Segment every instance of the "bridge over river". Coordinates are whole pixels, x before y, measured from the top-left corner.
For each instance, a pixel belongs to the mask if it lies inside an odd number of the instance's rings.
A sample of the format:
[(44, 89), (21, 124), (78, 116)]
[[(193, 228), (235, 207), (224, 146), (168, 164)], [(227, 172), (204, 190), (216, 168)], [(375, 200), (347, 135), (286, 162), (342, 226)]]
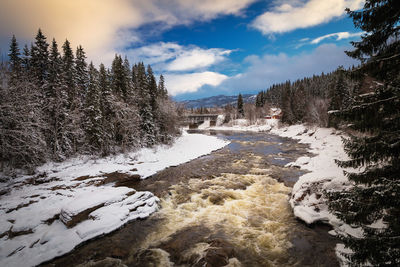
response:
[(186, 116), (184, 120), (184, 124), (189, 125), (190, 128), (197, 128), (198, 126), (206, 121), (210, 121), (210, 126), (215, 126), (217, 121), (218, 115), (219, 114), (192, 114), (187, 116)]

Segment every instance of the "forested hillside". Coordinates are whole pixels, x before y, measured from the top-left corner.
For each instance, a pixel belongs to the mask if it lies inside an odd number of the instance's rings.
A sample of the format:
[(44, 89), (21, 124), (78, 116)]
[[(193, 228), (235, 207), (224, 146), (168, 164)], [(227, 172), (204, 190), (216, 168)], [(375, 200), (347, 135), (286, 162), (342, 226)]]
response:
[(265, 91), (259, 92), (256, 99), (256, 107), (262, 107), (265, 105), (280, 107), (283, 113), (282, 118), (282, 122), (291, 124), (307, 122), (311, 123), (315, 123), (321, 126), (328, 126), (328, 111), (341, 109), (347, 107), (351, 104), (354, 97), (360, 93), (361, 85), (353, 80), (350, 74), (351, 70), (346, 70), (340, 67), (338, 69), (328, 74), (314, 75), (313, 77), (300, 79), (293, 82), (287, 81), (285, 83), (275, 84)]
[(162, 74), (158, 83), (150, 66), (145, 67), (142, 62), (135, 64), (131, 67), (127, 58), (123, 58), (116, 54), (110, 70), (102, 64), (97, 68), (92, 63), (88, 64), (82, 47), (78, 45), (75, 54), (68, 40), (65, 41), (60, 50), (55, 39), (49, 44), (45, 36), (40, 29), (30, 47), (26, 46), (21, 50), (15, 37), (12, 38), (9, 53), (9, 62), (3, 62), (0, 69), (0, 155), (1, 169), (12, 167), (33, 167), (48, 160), (60, 161), (70, 156), (84, 153), (97, 154), (102, 156), (143, 146), (151, 146), (158, 143), (169, 143), (178, 133), (176, 122), (177, 115), (174, 104), (169, 98)]

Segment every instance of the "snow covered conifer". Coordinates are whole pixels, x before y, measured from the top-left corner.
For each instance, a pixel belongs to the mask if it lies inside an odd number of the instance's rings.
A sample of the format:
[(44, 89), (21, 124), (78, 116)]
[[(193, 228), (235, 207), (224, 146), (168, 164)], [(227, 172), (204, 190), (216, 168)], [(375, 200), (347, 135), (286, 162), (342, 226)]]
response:
[(88, 142), (89, 147), (93, 149), (98, 150), (102, 147), (103, 139), (102, 117), (101, 104), (101, 94), (99, 86), (99, 74), (95, 67), (94, 67), (93, 63), (90, 63), (89, 68), (89, 78), (88, 89), (85, 106), (85, 129), (86, 135)]
[(49, 63), (49, 71), (48, 84), (46, 90), (46, 103), (44, 112), (48, 126), (46, 130), (46, 140), (53, 159), (60, 160), (64, 159), (66, 152), (71, 151), (71, 140), (68, 139), (67, 134), (69, 113), (68, 108), (68, 95), (63, 82), (63, 69), (61, 56), (58, 50), (57, 42), (53, 39), (50, 50)]
[(107, 155), (111, 152), (112, 148), (115, 144), (115, 130), (116, 126), (114, 125), (114, 121), (113, 119), (115, 112), (113, 109), (114, 97), (111, 91), (108, 73), (103, 64), (100, 64), (99, 71), (99, 81), (100, 99), (100, 103), (102, 118), (102, 122), (101, 124), (103, 129), (104, 129), (102, 138), (103, 140), (102, 151), (103, 155)]
[(158, 90), (159, 92), (158, 94), (163, 98), (165, 99), (168, 98), (168, 92), (165, 86), (165, 79), (163, 75), (161, 74), (159, 78)]
[(369, 75), (377, 80), (374, 92), (360, 95), (352, 106), (336, 114), (342, 119), (349, 122), (351, 126), (362, 134), (344, 141), (345, 150), (350, 159), (346, 161), (338, 161), (339, 166), (344, 167), (362, 168), (360, 173), (345, 172), (349, 179), (356, 184), (353, 188), (340, 192), (328, 194), (331, 200), (329, 204), (331, 211), (342, 220), (353, 227), (360, 227), (362, 231), (362, 236), (355, 236), (343, 234), (340, 237), (346, 247), (352, 249), (351, 253), (345, 254), (351, 265), (358, 266), (365, 264), (376, 266), (400, 266), (400, 133), (400, 42), (398, 38), (400, 31), (400, 1), (381, 1), (367, 0), (362, 11), (348, 11), (356, 26), (367, 32), (359, 42), (352, 42), (355, 50), (347, 53), (352, 57), (360, 59), (363, 63), (357, 72), (362, 76)]
[(47, 43), (46, 38), (42, 32), (40, 28), (35, 38), (35, 41), (31, 48), (31, 63), (33, 75), (36, 83), (42, 88), (45, 84), (47, 79), (48, 71), (48, 55), (49, 57), (48, 48), (49, 44)]
[(115, 55), (115, 57), (112, 63), (111, 76), (111, 85), (113, 92), (118, 94), (119, 96), (124, 98), (126, 97), (129, 90), (128, 87), (128, 78), (127, 73), (125, 69), (124, 63), (120, 55)]
[(329, 110), (339, 110), (343, 108), (344, 106), (345, 101), (349, 98), (349, 92), (346, 85), (344, 77), (345, 73), (345, 71), (342, 66), (337, 69), (337, 78), (334, 88), (333, 86), (329, 92), (330, 103)]
[(71, 105), (76, 100), (75, 98), (77, 94), (76, 92), (75, 79), (74, 55), (70, 45), (70, 43), (67, 39), (62, 46), (63, 50), (62, 62), (63, 66), (63, 77), (64, 85), (66, 86), (69, 98), (69, 101)]
[(237, 104), (237, 108), (238, 116), (240, 117), (244, 117), (244, 111), (243, 102), (243, 98), (241, 94), (238, 95)]
[(12, 36), (11, 42), (8, 57), (9, 55), (9, 62), (11, 74), (10, 80), (10, 84), (11, 84), (15, 85), (20, 77), (21, 71), (21, 62), (20, 51), (15, 35)]
[(85, 97), (88, 84), (88, 73), (86, 59), (86, 55), (81, 45), (80, 44), (77, 48), (76, 52), (75, 63), (75, 76), (74, 78), (77, 89), (77, 93), (83, 103)]
[(23, 69), (25, 73), (26, 76), (27, 74), (27, 73), (30, 69), (30, 51), (27, 45), (25, 44), (23, 51), (23, 57), (21, 59), (21, 64)]

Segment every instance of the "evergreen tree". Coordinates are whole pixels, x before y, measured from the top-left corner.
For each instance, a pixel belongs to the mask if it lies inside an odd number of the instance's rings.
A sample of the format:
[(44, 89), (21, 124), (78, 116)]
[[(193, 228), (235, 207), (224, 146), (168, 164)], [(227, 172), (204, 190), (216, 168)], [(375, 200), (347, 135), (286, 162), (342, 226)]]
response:
[(75, 84), (77, 87), (77, 93), (83, 103), (88, 85), (89, 80), (86, 60), (86, 55), (81, 45), (80, 44), (77, 48), (76, 52), (75, 67)]
[(20, 52), (17, 41), (15, 37), (15, 35), (12, 36), (11, 42), (8, 57), (9, 55), (9, 62), (11, 74), (10, 80), (10, 84), (15, 86), (17, 82), (18, 84), (18, 79), (20, 78), (21, 70), (21, 63)]
[(102, 153), (105, 155), (109, 154), (111, 152), (112, 148), (115, 144), (115, 126), (113, 120), (114, 115), (113, 108), (113, 104), (115, 101), (111, 91), (109, 77), (104, 65), (100, 63), (99, 74), (99, 89), (101, 94), (100, 101), (101, 113), (102, 121), (101, 125), (104, 130), (102, 139), (103, 139)]
[(28, 74), (26, 73), (30, 71), (30, 51), (27, 45), (25, 44), (23, 51), (23, 56), (21, 60), (22, 67), (25, 72), (24, 76)]
[(147, 74), (143, 63), (139, 63), (138, 68), (138, 80), (140, 101), (141, 103), (139, 107), (139, 111), (141, 122), (141, 136), (143, 141), (146, 146), (152, 146), (156, 141), (155, 124), (153, 110), (153, 104), (154, 100), (152, 97), (151, 86), (149, 83), (150, 79), (149, 79)]
[(263, 92), (259, 92), (261, 93), (258, 93), (256, 97), (256, 101), (255, 103), (256, 107), (263, 107), (264, 104), (263, 99)]
[(301, 123), (305, 119), (306, 111), (307, 104), (309, 99), (308, 98), (304, 87), (301, 83), (295, 90), (290, 102), (291, 102), (291, 109), (293, 113), (294, 121), (296, 123)]
[(168, 92), (165, 86), (165, 80), (163, 75), (161, 74), (159, 78), (158, 91), (159, 91), (158, 94), (159, 95), (163, 98), (165, 99), (168, 98)]
[(66, 119), (69, 117), (68, 106), (68, 96), (63, 83), (62, 75), (63, 73), (61, 57), (58, 48), (57, 42), (53, 39), (51, 46), (49, 60), (49, 72), (48, 83), (46, 93), (46, 103), (44, 112), (46, 120), (49, 123), (46, 131), (46, 139), (53, 158), (57, 160), (61, 160), (65, 158), (65, 152), (72, 150), (70, 141), (66, 136), (66, 130), (68, 127)]
[(244, 113), (243, 98), (241, 94), (238, 95), (237, 104), (237, 108), (238, 116), (240, 117), (244, 117)]
[(89, 68), (89, 80), (88, 89), (85, 106), (85, 130), (88, 144), (92, 149), (97, 150), (101, 149), (103, 144), (103, 135), (104, 137), (102, 126), (101, 96), (101, 92), (99, 86), (99, 74), (95, 67), (94, 67), (93, 63), (90, 63)]
[(339, 67), (338, 70), (338, 76), (336, 84), (330, 92), (330, 103), (329, 110), (338, 110), (342, 109), (347, 94), (346, 91), (347, 91), (346, 86), (344, 79), (344, 71), (343, 67)]
[(33, 74), (33, 78), (34, 78), (36, 83), (39, 87), (43, 87), (46, 83), (48, 72), (48, 48), (49, 44), (47, 43), (46, 38), (43, 34), (41, 30), (39, 29), (37, 34), (35, 38), (35, 43), (32, 45), (30, 53), (31, 57), (31, 65)]
[(122, 59), (120, 55), (115, 55), (115, 57), (112, 63), (111, 76), (111, 85), (113, 92), (117, 93), (120, 97), (126, 98), (129, 91), (129, 76), (127, 73), (126, 68)]
[(68, 116), (66, 119), (65, 140), (64, 144), (70, 144), (65, 151), (65, 155), (71, 155), (77, 152), (84, 141), (83, 121), (82, 102), (76, 83), (76, 76), (75, 61), (74, 54), (69, 41), (67, 39), (62, 46), (63, 50), (62, 62), (63, 70), (62, 74), (64, 91), (66, 91), (68, 96)]
[(63, 80), (64, 84), (67, 89), (69, 100), (71, 107), (76, 100), (77, 93), (76, 91), (75, 80), (75, 75), (74, 56), (73, 52), (71, 48), (70, 43), (67, 39), (62, 46), (63, 50), (62, 62), (63, 66)]
[[(353, 57), (360, 59), (364, 62), (356, 73), (361, 77), (367, 74), (380, 81), (374, 92), (368, 94), (360, 95), (352, 107), (337, 113), (340, 118), (349, 122), (355, 130), (360, 131), (363, 135), (353, 136), (344, 142), (345, 151), (351, 159), (346, 161), (338, 161), (339, 166), (346, 167), (361, 168), (361, 173), (346, 173), (349, 180), (355, 183), (354, 187), (345, 191), (327, 194), (330, 198), (329, 207), (334, 214), (348, 224), (362, 229), (362, 236), (358, 237), (344, 234), (340, 235), (342, 242), (353, 251), (345, 255), (353, 266), (368, 264), (374, 266), (400, 266), (400, 260), (400, 124), (400, 43), (397, 38), (399, 34), (400, 6), (400, 1), (383, 1), (367, 0), (362, 11), (348, 11), (356, 26), (367, 32), (359, 42), (352, 42), (355, 49), (347, 54)], [(384, 226), (376, 228), (372, 225), (379, 221)]]

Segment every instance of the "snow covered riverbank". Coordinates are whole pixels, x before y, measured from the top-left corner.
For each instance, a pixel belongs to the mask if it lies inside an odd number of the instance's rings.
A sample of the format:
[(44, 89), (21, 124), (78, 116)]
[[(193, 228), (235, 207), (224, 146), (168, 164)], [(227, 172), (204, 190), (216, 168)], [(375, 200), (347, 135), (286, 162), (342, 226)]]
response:
[(126, 180), (144, 179), (167, 167), (181, 164), (226, 146), (229, 142), (210, 136), (198, 134), (189, 134), (185, 133), (171, 146), (158, 146), (152, 149), (145, 149), (132, 153), (95, 160), (83, 157), (71, 159), (62, 163), (49, 163), (42, 166), (37, 170), (39, 174), (35, 176), (21, 176), (8, 183), (0, 184), (3, 193), (0, 197), (0, 266), (32, 266), (69, 252), (77, 245), (92, 238), (112, 231), (132, 220), (146, 217), (157, 210), (159, 199), (150, 192), (138, 192), (123, 185), (118, 177), (122, 176)]

